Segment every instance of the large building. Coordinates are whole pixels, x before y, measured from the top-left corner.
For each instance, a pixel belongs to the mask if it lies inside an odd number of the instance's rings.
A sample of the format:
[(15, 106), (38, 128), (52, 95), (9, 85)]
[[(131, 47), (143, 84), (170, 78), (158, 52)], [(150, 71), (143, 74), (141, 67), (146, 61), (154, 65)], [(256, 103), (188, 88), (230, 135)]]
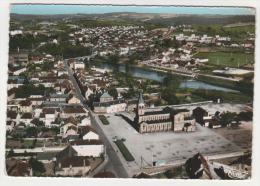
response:
[(121, 99), (113, 100), (115, 99), (111, 96), (106, 92), (102, 94), (100, 98), (100, 102), (94, 102), (93, 104), (94, 108), (94, 112), (97, 113), (114, 113), (121, 112), (126, 110), (127, 105), (125, 101), (126, 100)]
[(19, 49), (18, 52), (14, 52), (10, 53), (9, 58), (9, 63), (11, 64), (15, 64), (13, 63), (21, 65), (25, 65), (27, 64), (29, 59), (28, 58), (28, 53), (24, 52), (19, 52)]
[(140, 93), (137, 104), (136, 111), (136, 115), (134, 124), (136, 125), (135, 128), (141, 133), (151, 133), (155, 132), (172, 131), (176, 132), (181, 131), (185, 131), (187, 132), (196, 130), (195, 121), (195, 119), (191, 117), (189, 110), (185, 109), (175, 109), (168, 107), (166, 107), (162, 109), (149, 111), (150, 110), (146, 109), (144, 100), (142, 94)]

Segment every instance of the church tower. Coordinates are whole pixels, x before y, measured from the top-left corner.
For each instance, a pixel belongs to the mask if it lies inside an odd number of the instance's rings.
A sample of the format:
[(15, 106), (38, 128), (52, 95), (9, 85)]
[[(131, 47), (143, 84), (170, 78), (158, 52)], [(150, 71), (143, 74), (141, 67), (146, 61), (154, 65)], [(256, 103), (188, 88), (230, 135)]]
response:
[(137, 109), (137, 114), (138, 116), (143, 115), (144, 115), (145, 111), (145, 104), (142, 93), (141, 91), (139, 94), (139, 96), (136, 109)]

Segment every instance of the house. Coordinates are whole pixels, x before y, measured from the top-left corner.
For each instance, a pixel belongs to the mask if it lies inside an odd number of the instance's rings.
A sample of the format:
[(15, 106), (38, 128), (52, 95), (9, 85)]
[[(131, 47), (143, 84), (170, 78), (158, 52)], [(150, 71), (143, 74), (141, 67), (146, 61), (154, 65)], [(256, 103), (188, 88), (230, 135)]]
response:
[(55, 108), (45, 108), (44, 110), (43, 108), (43, 113), (45, 117), (44, 120), (46, 128), (47, 127), (51, 127), (52, 124), (55, 120), (57, 116), (57, 113)]
[(15, 121), (7, 121), (6, 124), (6, 131), (10, 131), (9, 132), (13, 131), (14, 127), (15, 127), (16, 123)]
[(88, 159), (88, 157), (80, 156), (74, 156), (70, 157), (66, 157), (59, 162), (58, 161), (58, 166), (56, 167), (55, 172), (56, 175), (69, 176), (86, 176), (89, 172), (91, 168), (90, 163)]
[(7, 90), (10, 90), (14, 88), (20, 88), (18, 87), (25, 85), (23, 83), (25, 82), (21, 79), (8, 79), (7, 86)]
[(69, 96), (66, 94), (64, 94), (60, 92), (56, 94), (50, 94), (49, 101), (54, 102), (66, 103)]
[(109, 101), (113, 101), (113, 97), (111, 96), (106, 92), (105, 92), (101, 95), (100, 99), (100, 103), (109, 102)]
[(88, 101), (90, 95), (94, 93), (94, 91), (93, 91), (88, 87), (85, 92), (85, 97)]
[(120, 99), (116, 100), (103, 102), (94, 102), (93, 104), (94, 108), (94, 112), (97, 113), (115, 113), (125, 111), (127, 106), (126, 102), (122, 99)]
[(62, 111), (60, 115), (61, 118), (67, 118), (72, 117), (76, 118), (78, 116), (83, 116), (88, 114), (88, 113), (84, 107), (82, 106), (64, 106), (62, 109)]
[(42, 105), (42, 103), (46, 100), (44, 99), (46, 98), (41, 95), (31, 95), (28, 99), (32, 104), (32, 106), (38, 106)]
[(28, 63), (28, 53), (17, 51), (19, 52), (11, 53), (10, 55), (13, 59), (14, 63), (24, 65)]
[(74, 95), (72, 96), (68, 99), (68, 103), (71, 104), (79, 104), (82, 102)]
[(91, 121), (89, 116), (88, 118), (85, 114), (84, 116), (79, 117), (80, 123), (79, 122), (78, 126), (91, 126)]
[(78, 140), (79, 136), (78, 131), (78, 127), (74, 125), (70, 125), (72, 126), (69, 126), (63, 135), (62, 138), (68, 141), (73, 141)]
[(8, 93), (7, 101), (10, 101), (14, 99), (15, 97), (15, 93), (17, 89), (18, 88), (11, 88), (13, 89), (9, 89), (7, 95)]
[(89, 126), (85, 126), (87, 127), (81, 127), (80, 129), (81, 133), (80, 131), (83, 140), (99, 140), (99, 136), (96, 131)]
[(10, 110), (8, 111), (7, 112), (7, 121), (13, 121), (17, 122), (18, 117), (18, 113), (15, 111)]
[(216, 119), (213, 118), (210, 122), (209, 121), (208, 127), (214, 129), (222, 127), (221, 126), (220, 122)]
[(80, 69), (84, 70), (85, 68), (85, 64), (84, 63), (80, 61), (76, 61), (75, 63), (74, 61), (74, 68), (73, 66), (74, 70)]
[(28, 162), (23, 160), (19, 160), (12, 158), (10, 158), (6, 160), (6, 171), (8, 176), (21, 176), (19, 177), (24, 176), (22, 177), (27, 176), (32, 176), (32, 173), (31, 168)]
[(73, 148), (76, 152), (77, 156), (87, 156), (100, 157), (104, 152), (104, 146), (102, 142), (103, 141), (97, 140), (77, 140), (79, 141), (75, 141), (71, 142), (72, 149)]
[(13, 71), (13, 75), (17, 76), (26, 71), (28, 69), (25, 67), (20, 67), (22, 68), (17, 68)]
[(64, 119), (63, 119), (61, 123), (60, 130), (60, 136), (61, 134), (62, 138), (66, 138), (70, 135), (78, 135), (78, 125), (77, 127), (78, 122), (75, 118), (71, 117), (68, 118)]
[(32, 113), (28, 112), (24, 113), (21, 115), (20, 122), (24, 123), (26, 126), (32, 125), (31, 122), (33, 120), (33, 116)]
[(31, 101), (27, 100), (22, 100), (19, 104), (20, 106), (19, 107), (21, 112), (32, 112), (32, 105)]

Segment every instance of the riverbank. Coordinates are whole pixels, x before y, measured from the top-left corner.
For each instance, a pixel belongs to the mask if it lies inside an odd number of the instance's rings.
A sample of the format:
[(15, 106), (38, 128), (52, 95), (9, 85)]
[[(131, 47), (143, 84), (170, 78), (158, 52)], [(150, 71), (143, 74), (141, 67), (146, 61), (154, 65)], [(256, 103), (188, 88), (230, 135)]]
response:
[[(135, 72), (134, 76), (140, 77), (140, 76), (145, 79), (148, 79), (157, 81), (162, 82), (164, 77), (166, 77), (166, 75), (170, 73), (177, 76), (181, 76), (184, 80), (188, 80), (192, 78), (197, 81), (202, 82), (215, 86), (216, 90), (227, 89), (224, 91), (228, 91), (230, 88), (230, 91), (239, 91), (241, 90), (237, 87), (237, 83), (232, 81), (219, 79), (217, 81), (215, 80), (217, 79), (204, 76), (203, 74), (198, 76), (196, 79), (194, 79), (192, 75), (188, 73), (182, 72), (184, 73), (177, 72), (173, 70), (167, 70), (163, 68), (146, 66), (147, 65), (143, 65), (137, 64), (139, 65), (129, 65), (130, 70), (132, 69), (131, 68), (135, 70), (143, 70), (147, 72), (153, 72), (157, 73), (157, 77), (153, 77), (148, 75), (145, 73), (141, 73)], [(100, 60), (97, 64), (99, 66), (103, 68), (109, 69), (111, 70), (112, 69), (112, 65)], [(117, 65), (119, 65), (119, 70), (121, 67), (121, 72), (125, 72), (126, 64), (121, 62)], [(202, 86), (202, 88), (206, 88), (204, 87)], [(219, 85), (219, 89), (218, 88)]]

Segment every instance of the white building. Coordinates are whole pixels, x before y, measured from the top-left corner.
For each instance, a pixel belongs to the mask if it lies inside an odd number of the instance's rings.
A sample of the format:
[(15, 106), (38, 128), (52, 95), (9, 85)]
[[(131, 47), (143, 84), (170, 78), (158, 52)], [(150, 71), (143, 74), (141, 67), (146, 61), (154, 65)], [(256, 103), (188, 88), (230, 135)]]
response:
[(83, 141), (77, 141), (71, 143), (72, 147), (76, 152), (78, 157), (79, 156), (87, 156), (100, 157), (104, 152), (104, 147), (103, 143), (99, 140), (81, 140)]
[(85, 64), (83, 62), (77, 61), (75, 62), (74, 63), (74, 70), (80, 69), (84, 70), (85, 68)]

